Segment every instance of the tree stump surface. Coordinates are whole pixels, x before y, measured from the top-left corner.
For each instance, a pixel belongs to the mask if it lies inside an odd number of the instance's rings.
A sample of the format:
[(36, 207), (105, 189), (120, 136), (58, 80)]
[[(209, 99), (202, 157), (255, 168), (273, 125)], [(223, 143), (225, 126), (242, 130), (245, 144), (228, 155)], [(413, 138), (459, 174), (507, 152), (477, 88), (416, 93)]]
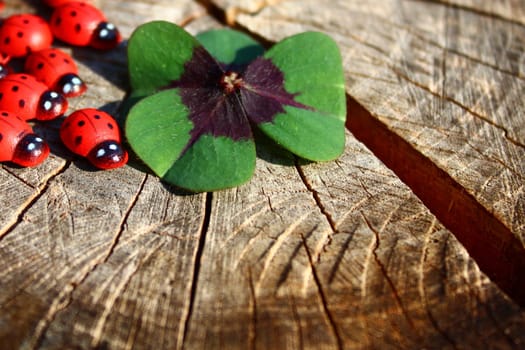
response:
[[(346, 74), (348, 110), (347, 143), (344, 154), (335, 162), (308, 164), (264, 142), (259, 144), (256, 171), (252, 181), (235, 189), (201, 194), (186, 194), (129, 165), (113, 171), (97, 171), (62, 147), (57, 136), (59, 121), (35, 126), (51, 142), (52, 154), (40, 167), (23, 169), (4, 164), (0, 165), (0, 349), (149, 349), (224, 348), (233, 349), (484, 348), (515, 349), (525, 347), (525, 201), (524, 188), (525, 152), (525, 4), (516, 0), (492, 2), (469, 0), (441, 1), (333, 0), (326, 4), (311, 0), (98, 1), (98, 5), (128, 38), (137, 25), (156, 18), (183, 24), (190, 33), (230, 25), (271, 43), (304, 30), (326, 31), (340, 46)], [(89, 87), (86, 95), (70, 100), (70, 110), (92, 106), (115, 114), (128, 89), (125, 44), (106, 54), (83, 48), (65, 48), (74, 56)], [(35, 2), (14, 0), (6, 4), (5, 15), (27, 11), (49, 17), (49, 10)]]

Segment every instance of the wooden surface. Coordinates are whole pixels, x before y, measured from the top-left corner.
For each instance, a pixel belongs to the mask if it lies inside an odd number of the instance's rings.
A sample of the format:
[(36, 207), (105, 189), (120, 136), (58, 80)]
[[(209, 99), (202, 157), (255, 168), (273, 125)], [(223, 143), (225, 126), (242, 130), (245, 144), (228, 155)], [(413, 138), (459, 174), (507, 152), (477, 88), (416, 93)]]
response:
[[(68, 153), (56, 139), (58, 121), (37, 127), (52, 143), (52, 156), (40, 167), (26, 170), (2, 164), (0, 174), (0, 349), (87, 349), (276, 348), (348, 349), (367, 348), (490, 348), (513, 349), (525, 347), (524, 280), (525, 204), (523, 178), (525, 164), (524, 91), (525, 6), (518, 1), (485, 2), (481, 1), (330, 1), (329, 7), (312, 0), (266, 1), (97, 1), (100, 6), (127, 37), (138, 23), (161, 18), (184, 24), (191, 33), (231, 24), (271, 43), (304, 29), (328, 32), (341, 46), (346, 75), (349, 113), (346, 152), (337, 162), (306, 164), (260, 140), (255, 177), (246, 185), (226, 191), (189, 195), (162, 183), (158, 179), (131, 166), (112, 171), (94, 171), (86, 162)], [(115, 113), (127, 89), (125, 45), (105, 55), (86, 49), (71, 50), (90, 88), (85, 96), (70, 101), (71, 108), (96, 107)], [(47, 15), (46, 9), (31, 2), (13, 0), (7, 4), (5, 14), (28, 11)]]

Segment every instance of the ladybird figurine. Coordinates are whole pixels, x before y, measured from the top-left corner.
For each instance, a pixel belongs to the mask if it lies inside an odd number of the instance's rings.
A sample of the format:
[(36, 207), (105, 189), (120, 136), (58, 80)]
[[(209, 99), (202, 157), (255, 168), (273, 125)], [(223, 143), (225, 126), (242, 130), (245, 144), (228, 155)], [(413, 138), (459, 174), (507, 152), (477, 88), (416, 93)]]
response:
[(90, 46), (97, 49), (107, 50), (113, 48), (119, 44), (121, 40), (120, 34), (117, 28), (111, 23), (107, 22), (105, 15), (97, 8), (85, 2), (69, 2), (56, 8), (53, 12), (50, 22), (51, 29), (56, 38), (61, 40), (69, 44), (79, 46)]
[(46, 159), (50, 152), (49, 147), (45, 141), (34, 133), (30, 125), (15, 114), (7, 111), (0, 111), (0, 162), (9, 161), (24, 167), (28, 167), (35, 166), (41, 163)]
[(38, 16), (30, 14), (17, 14), (9, 17), (4, 20), (0, 28), (0, 52), (13, 57), (22, 57), (31, 52), (41, 50), (50, 47), (53, 40), (53, 36), (50, 28), (47, 22), (42, 18)]
[(18, 74), (9, 74), (0, 80), (0, 110), (6, 110), (14, 113), (25, 120), (35, 119), (42, 120), (49, 120), (57, 118), (63, 115), (67, 109), (68, 103), (65, 97), (55, 91), (49, 90), (47, 86), (30, 75), (17, 73)]
[(46, 85), (52, 90), (60, 93), (66, 97), (74, 97), (83, 94), (87, 88), (86, 84), (79, 78), (77, 66), (71, 56), (61, 50), (54, 48), (50, 48), (32, 53), (27, 57), (24, 70)]
[(73, 152), (86, 158), (96, 167), (102, 169), (111, 169), (120, 167), (127, 163), (128, 157), (128, 153), (121, 147), (121, 137), (119, 128), (115, 120), (108, 114), (102, 111), (90, 108), (75, 111), (66, 118), (60, 128), (60, 137), (65, 146)]

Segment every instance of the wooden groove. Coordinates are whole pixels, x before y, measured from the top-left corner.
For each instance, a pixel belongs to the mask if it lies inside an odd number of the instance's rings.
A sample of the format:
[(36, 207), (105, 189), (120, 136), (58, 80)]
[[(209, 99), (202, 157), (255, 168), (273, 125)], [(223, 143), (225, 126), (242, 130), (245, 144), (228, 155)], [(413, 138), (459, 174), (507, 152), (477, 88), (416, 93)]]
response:
[(194, 304), (196, 299), (198, 282), (201, 265), (201, 261), (202, 257), (207, 234), (209, 229), (210, 221), (212, 214), (213, 196), (213, 192), (207, 192), (205, 200), (204, 216), (201, 227), (198, 245), (195, 253), (191, 285), (189, 299), (186, 314), (183, 320), (183, 326), (178, 341), (178, 349), (184, 349), (186, 346), (186, 341), (188, 337), (188, 333), (191, 319), (193, 315)]
[(525, 269), (525, 248), (514, 233), (484, 207), (456, 181), (448, 174), (401, 137), (372, 115), (352, 97), (347, 96), (348, 117), (346, 123), (347, 128), (356, 138), (362, 142), (415, 193), (425, 205), (458, 239), (477, 263), (481, 270), (511, 298), (523, 308), (525, 305), (525, 280), (523, 276)]

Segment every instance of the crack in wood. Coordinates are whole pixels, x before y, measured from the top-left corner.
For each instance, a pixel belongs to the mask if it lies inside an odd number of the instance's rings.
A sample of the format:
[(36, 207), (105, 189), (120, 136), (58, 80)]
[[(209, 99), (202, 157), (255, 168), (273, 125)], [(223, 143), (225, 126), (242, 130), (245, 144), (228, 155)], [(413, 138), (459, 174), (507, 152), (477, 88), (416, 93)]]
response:
[(323, 204), (318, 192), (309, 182), (307, 177), (304, 172), (299, 162), (298, 157), (295, 160), (295, 166), (302, 181), (305, 186), (312, 195), (315, 202), (322, 214), (326, 219), (331, 228), (333, 234), (338, 232), (335, 221), (333, 220), (332, 215), (328, 212)]
[(250, 345), (250, 349), (255, 350), (257, 342), (257, 300), (255, 288), (254, 286), (252, 272), (248, 266), (248, 271), (247, 275), (248, 283), (250, 294), (249, 311), (251, 315), (251, 322), (249, 327), (248, 342)]
[(525, 279), (521, 278), (525, 269), (525, 249), (520, 241), (509, 228), (491, 213), (447, 173), (400, 136), (391, 130), (351, 97), (347, 95), (347, 108), (348, 112), (347, 127), (357, 139), (362, 142), (415, 193), (425, 205), (456, 237), (464, 246), (483, 272), (520, 306), (525, 306)]
[(195, 0), (196, 3), (204, 7), (209, 15), (217, 21), (224, 25), (228, 25), (226, 18), (226, 13), (224, 9), (213, 3), (213, 1), (209, 0)]
[(4, 171), (12, 176), (22, 183), (30, 188), (35, 189), (38, 187), (30, 183), (25, 179), (23, 178), (18, 174), (10, 169), (10, 168), (3, 165), (1, 165), (1, 167), (3, 170)]
[[(36, 189), (36, 190), (25, 202), (20, 208), (14, 218), (0, 229), (0, 242), (20, 224), (23, 220), (25, 215), (33, 206), (47, 191), (54, 179), (55, 179), (67, 170), (71, 163), (72, 162), (67, 161), (61, 166), (55, 169), (47, 175), (42, 182)], [(35, 188), (34, 185), (30, 187)]]
[[(101, 263), (106, 263), (113, 253), (115, 249), (118, 244), (127, 224), (127, 221), (133, 209), (137, 203), (140, 196), (144, 189), (146, 182), (149, 177), (150, 176), (146, 173), (139, 186), (138, 190), (133, 198), (130, 203), (124, 214), (120, 223), (119, 224), (118, 230), (114, 237), (113, 241), (112, 241), (108, 252), (104, 258)], [(97, 264), (93, 267), (92, 271), (96, 269), (99, 264)]]
[(183, 349), (185, 346), (191, 319), (193, 314), (194, 304), (196, 299), (199, 275), (201, 266), (201, 261), (212, 214), (213, 196), (213, 192), (207, 192), (205, 199), (204, 216), (200, 230), (199, 241), (193, 259), (194, 263), (192, 275), (191, 285), (190, 287), (187, 306), (181, 317), (181, 324), (179, 331), (177, 345), (177, 349)]
[[(374, 259), (381, 272), (391, 290), (392, 294), (405, 318), (410, 327), (414, 330), (415, 334), (417, 334), (417, 329), (406, 308), (403, 303), (395, 285), (389, 275), (386, 267), (380, 259), (377, 253), (380, 243), (379, 231), (375, 229), (363, 212), (359, 212), (367, 226), (374, 235), (375, 238), (373, 242), (372, 255)], [(391, 249), (392, 251), (395, 249)]]
[(307, 255), (310, 268), (311, 274), (315, 283), (316, 287), (321, 303), (323, 311), (326, 316), (331, 331), (335, 339), (338, 349), (340, 350), (344, 349), (343, 341), (338, 329), (337, 324), (334, 318), (328, 305), (327, 299), (324, 291), (322, 283), (318, 275), (313, 258), (309, 249), (307, 245), (306, 239), (301, 233), (302, 244), (304, 248)]

